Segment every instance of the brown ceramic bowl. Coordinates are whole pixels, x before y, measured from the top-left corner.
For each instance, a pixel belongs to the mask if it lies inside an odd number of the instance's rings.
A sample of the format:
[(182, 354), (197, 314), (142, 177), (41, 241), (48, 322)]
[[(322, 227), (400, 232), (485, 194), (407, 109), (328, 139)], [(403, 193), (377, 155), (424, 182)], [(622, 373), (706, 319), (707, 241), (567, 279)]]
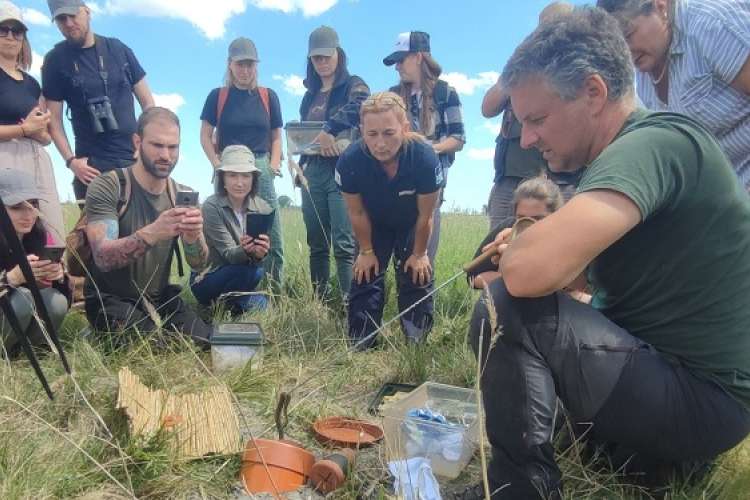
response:
[(383, 430), (378, 426), (367, 421), (335, 417), (317, 420), (313, 425), (316, 438), (321, 444), (351, 448), (356, 449), (370, 446), (383, 438)]

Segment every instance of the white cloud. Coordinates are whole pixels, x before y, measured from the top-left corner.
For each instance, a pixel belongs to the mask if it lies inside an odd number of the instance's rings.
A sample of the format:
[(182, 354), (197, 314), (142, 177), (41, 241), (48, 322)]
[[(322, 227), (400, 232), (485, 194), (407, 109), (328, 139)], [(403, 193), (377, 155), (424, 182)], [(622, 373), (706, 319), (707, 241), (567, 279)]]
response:
[(295, 75), (274, 75), (273, 79), (277, 81), (282, 81), (285, 91), (293, 95), (305, 95), (306, 89), (303, 84), (303, 78), (299, 76)]
[(291, 13), (300, 10), (305, 17), (310, 17), (324, 13), (337, 4), (339, 0), (251, 0), (252, 4), (260, 9), (275, 10), (279, 10), (285, 13)]
[(456, 72), (447, 73), (441, 76), (456, 89), (458, 93), (463, 94), (472, 95), (477, 88), (487, 88), (496, 83), (499, 77), (499, 73), (491, 71), (489, 72), (482, 72), (477, 75), (477, 77), (472, 78), (464, 74)]
[(178, 110), (181, 105), (185, 104), (185, 99), (179, 94), (173, 93), (164, 95), (154, 94), (155, 105), (167, 108), (171, 110), (176, 113), (178, 113)]
[(32, 51), (32, 65), (29, 71), (29, 74), (38, 80), (41, 78), (41, 68), (44, 56)]
[(499, 135), (501, 129), (502, 123), (498, 122), (497, 123), (487, 120), (482, 124), (483, 128), (491, 132), (492, 135), (495, 136)]
[(245, 12), (248, 4), (264, 10), (276, 10), (286, 13), (293, 13), (299, 11), (306, 17), (311, 17), (324, 13), (335, 5), (340, 0), (212, 0), (208, 9), (204, 2), (180, 0), (105, 0), (102, 7), (94, 5), (93, 11), (111, 15), (119, 15), (126, 14), (149, 17), (164, 17), (188, 21), (196, 27), (209, 39), (219, 39), (225, 35), (227, 21), (234, 16)]
[(495, 148), (472, 148), (467, 151), (466, 154), (469, 158), (476, 160), (493, 160), (494, 158)]
[(102, 9), (102, 13), (110, 15), (117, 15), (128, 14), (149, 17), (164, 17), (185, 20), (193, 24), (209, 39), (217, 39), (222, 37), (225, 32), (226, 22), (234, 15), (243, 13), (246, 9), (244, 0), (213, 0), (210, 4), (210, 9), (204, 2), (177, 0), (107, 0)]
[(39, 11), (34, 9), (29, 8), (27, 9), (22, 9), (22, 13), (25, 24), (32, 24), (37, 25), (48, 26), (52, 23), (50, 17)]

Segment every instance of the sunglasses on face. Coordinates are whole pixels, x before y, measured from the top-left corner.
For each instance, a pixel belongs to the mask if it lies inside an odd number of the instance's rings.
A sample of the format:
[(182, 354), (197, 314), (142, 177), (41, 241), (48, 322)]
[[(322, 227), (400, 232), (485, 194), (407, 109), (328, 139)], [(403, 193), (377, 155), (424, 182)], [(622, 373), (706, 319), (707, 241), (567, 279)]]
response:
[(368, 98), (362, 102), (361, 107), (373, 106), (377, 104), (385, 105), (386, 106), (397, 105), (405, 111), (407, 111), (403, 103), (399, 100), (393, 98), (385, 97), (381, 97), (379, 98)]
[(13, 26), (13, 27), (5, 25), (0, 25), (0, 38), (6, 38), (10, 32), (15, 40), (20, 41), (24, 39), (25, 34), (27, 30), (25, 28), (18, 26)]

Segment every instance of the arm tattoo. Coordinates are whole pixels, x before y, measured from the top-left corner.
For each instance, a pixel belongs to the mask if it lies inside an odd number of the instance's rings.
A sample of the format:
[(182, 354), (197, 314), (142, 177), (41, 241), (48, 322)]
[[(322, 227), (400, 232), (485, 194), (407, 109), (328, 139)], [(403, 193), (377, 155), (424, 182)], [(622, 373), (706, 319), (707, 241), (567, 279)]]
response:
[(186, 261), (191, 268), (195, 270), (200, 270), (204, 268), (207, 262), (208, 253), (204, 238), (201, 236), (195, 243), (189, 244), (183, 241), (183, 248)]
[(130, 266), (146, 253), (151, 247), (140, 236), (137, 232), (127, 237), (119, 238), (119, 226), (116, 220), (107, 220), (89, 223), (87, 233), (95, 263), (101, 271), (106, 272)]

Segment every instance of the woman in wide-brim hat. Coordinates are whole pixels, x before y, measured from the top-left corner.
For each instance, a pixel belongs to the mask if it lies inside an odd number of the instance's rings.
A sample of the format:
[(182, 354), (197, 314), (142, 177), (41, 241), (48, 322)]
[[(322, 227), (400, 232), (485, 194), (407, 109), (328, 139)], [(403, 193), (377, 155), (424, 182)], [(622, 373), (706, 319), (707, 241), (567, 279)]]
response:
[(190, 280), (194, 295), (200, 303), (207, 305), (221, 300), (233, 314), (241, 314), (253, 308), (265, 308), (267, 303), (265, 295), (254, 292), (264, 276), (263, 262), (269, 251), (271, 241), (268, 234), (247, 235), (248, 220), (255, 218), (270, 219), (275, 214), (273, 208), (258, 195), (258, 180), (261, 173), (255, 165), (255, 157), (246, 146), (235, 145), (226, 147), (216, 171), (216, 182), (217, 194), (210, 196), (203, 205), (204, 233), (209, 250), (209, 261), (206, 270), (199, 274), (192, 272)]

